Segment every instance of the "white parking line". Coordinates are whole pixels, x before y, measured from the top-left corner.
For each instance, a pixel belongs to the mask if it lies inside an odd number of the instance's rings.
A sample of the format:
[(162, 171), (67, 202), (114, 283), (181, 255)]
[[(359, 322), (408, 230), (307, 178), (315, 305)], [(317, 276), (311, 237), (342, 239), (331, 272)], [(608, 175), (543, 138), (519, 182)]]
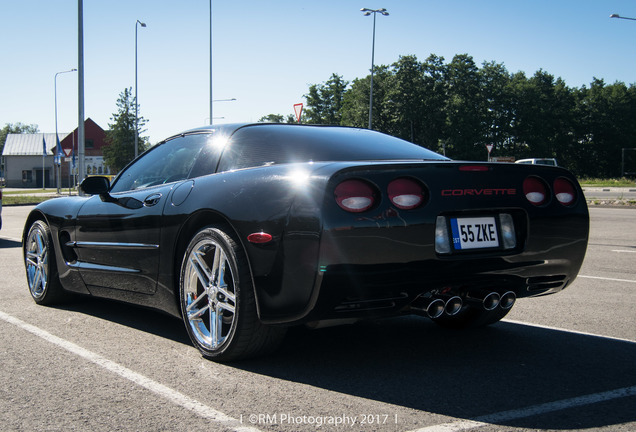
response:
[[(607, 401), (614, 399), (636, 396), (636, 386), (633, 386), (610, 391), (541, 404), (519, 409), (506, 411), (478, 417), (470, 420), (463, 420), (425, 427), (411, 432), (455, 432), (464, 431), (502, 422), (540, 415), (556, 411)], [(504, 322), (577, 334), (630, 343), (636, 343), (634, 340), (610, 337), (596, 334), (534, 324), (512, 320), (503, 320)]]
[(623, 342), (632, 343), (636, 343), (636, 340), (633, 340), (602, 335), (586, 332), (577, 331), (573, 330), (555, 327), (548, 326), (526, 322), (507, 319), (502, 320), (502, 322), (506, 322), (514, 324), (539, 328), (575, 334), (594, 337), (599, 338), (616, 341)]
[(576, 277), (581, 278), (594, 279), (601, 280), (614, 281), (619, 282), (636, 283), (636, 280), (619, 279), (615, 278), (598, 277), (592, 276), (579, 275)]
[(243, 426), (240, 421), (201, 403), (192, 398), (129, 369), (104, 357), (83, 348), (71, 342), (61, 338), (12, 316), (0, 311), (0, 319), (31, 333), (53, 344), (87, 360), (136, 384), (147, 389), (177, 405), (187, 409), (206, 419), (238, 432), (260, 432), (259, 429)]
[(612, 250), (612, 252), (623, 253), (636, 253), (636, 250)]
[(411, 432), (456, 432), (468, 430), (476, 428), (544, 414), (556, 411), (598, 403), (621, 398), (636, 396), (636, 386), (632, 386), (615, 390), (551, 402), (513, 410), (506, 411), (478, 417), (471, 420), (463, 420), (421, 428)]

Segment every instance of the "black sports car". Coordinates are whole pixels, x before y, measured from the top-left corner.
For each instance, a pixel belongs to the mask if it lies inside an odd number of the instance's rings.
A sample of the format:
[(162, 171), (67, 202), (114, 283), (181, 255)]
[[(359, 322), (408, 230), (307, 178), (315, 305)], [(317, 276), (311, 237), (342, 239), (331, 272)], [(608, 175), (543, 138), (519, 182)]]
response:
[(533, 165), (453, 161), (419, 146), (378, 132), (355, 128), (269, 124), (208, 126), (176, 135), (151, 148), (123, 170), (111, 184), (106, 177), (87, 177), (80, 186), (86, 196), (53, 199), (38, 205), (28, 217), (23, 236), (23, 250), (30, 293), (38, 304), (52, 304), (73, 293), (110, 298), (154, 308), (182, 318), (193, 343), (206, 358), (230, 360), (266, 353), (280, 344), (287, 326), (301, 324), (320, 326), (353, 322), (360, 319), (411, 314), (427, 316), (443, 327), (459, 328), (491, 324), (505, 317), (517, 298), (556, 293), (573, 282), (585, 257), (590, 217), (578, 181), (564, 168)]

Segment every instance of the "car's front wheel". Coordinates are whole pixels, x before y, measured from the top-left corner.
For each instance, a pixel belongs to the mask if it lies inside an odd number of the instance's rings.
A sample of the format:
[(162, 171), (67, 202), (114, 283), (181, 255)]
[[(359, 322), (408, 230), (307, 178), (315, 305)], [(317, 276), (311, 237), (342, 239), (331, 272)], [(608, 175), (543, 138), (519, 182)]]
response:
[(264, 354), (276, 348), (282, 340), (285, 332), (284, 328), (265, 326), (258, 319), (253, 285), (246, 256), (227, 228), (220, 226), (211, 226), (203, 229), (193, 236), (186, 250), (180, 273), (180, 296), (182, 316), (188, 333), (193, 343), (206, 358), (221, 361), (235, 360)]
[(30, 293), (35, 302), (41, 305), (49, 305), (60, 301), (64, 298), (66, 294), (61, 285), (57, 269), (54, 250), (49, 226), (43, 220), (35, 220), (29, 229), (24, 246), (24, 256), (28, 286), (29, 286)]

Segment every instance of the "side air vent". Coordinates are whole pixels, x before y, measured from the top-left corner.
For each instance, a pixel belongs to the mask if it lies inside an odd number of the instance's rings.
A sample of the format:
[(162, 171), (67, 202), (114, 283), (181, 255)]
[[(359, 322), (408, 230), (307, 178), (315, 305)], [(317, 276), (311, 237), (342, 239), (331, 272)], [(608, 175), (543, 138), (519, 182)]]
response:
[(534, 277), (528, 278), (526, 282), (528, 291), (544, 291), (557, 288), (563, 288), (566, 283), (566, 275), (557, 275), (555, 276), (546, 276)]

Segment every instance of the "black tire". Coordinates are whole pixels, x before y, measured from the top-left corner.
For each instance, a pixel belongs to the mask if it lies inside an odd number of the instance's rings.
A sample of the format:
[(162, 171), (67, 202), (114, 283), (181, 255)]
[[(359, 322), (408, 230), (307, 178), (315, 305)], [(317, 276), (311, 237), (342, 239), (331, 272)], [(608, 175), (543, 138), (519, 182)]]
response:
[(189, 337), (204, 357), (218, 361), (230, 361), (263, 355), (271, 352), (279, 346), (287, 329), (280, 327), (274, 327), (263, 325), (258, 318), (254, 290), (246, 256), (239, 244), (233, 237), (228, 229), (222, 226), (210, 226), (202, 229), (193, 236), (186, 250), (180, 271), (179, 292), (182, 315)]
[(505, 309), (498, 307), (492, 310), (485, 310), (483, 307), (474, 305), (464, 305), (462, 309), (455, 316), (443, 315), (437, 318), (434, 318), (433, 321), (442, 327), (452, 329), (463, 329), (483, 327), (497, 322), (504, 318), (511, 309)]
[(37, 304), (44, 305), (51, 305), (61, 302), (67, 298), (67, 294), (63, 289), (59, 277), (51, 234), (49, 226), (43, 220), (35, 220), (29, 229), (23, 249), (27, 280), (31, 296)]

